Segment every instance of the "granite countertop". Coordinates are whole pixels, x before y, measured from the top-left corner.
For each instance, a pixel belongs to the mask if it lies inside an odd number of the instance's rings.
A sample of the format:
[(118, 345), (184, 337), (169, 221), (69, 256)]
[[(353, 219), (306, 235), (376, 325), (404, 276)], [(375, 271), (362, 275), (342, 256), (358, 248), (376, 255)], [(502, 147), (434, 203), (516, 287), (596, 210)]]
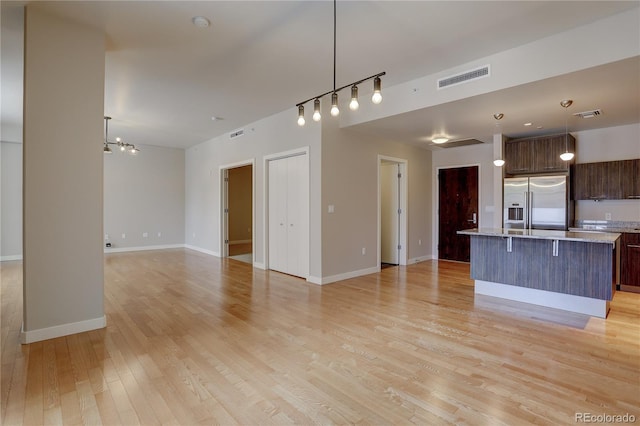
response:
[(569, 231), (578, 232), (596, 232), (617, 233), (640, 233), (640, 228), (628, 228), (606, 227), (577, 227), (573, 228), (569, 228)]
[(459, 234), (472, 236), (476, 235), (502, 237), (500, 238), (510, 237), (540, 239), (560, 240), (586, 242), (614, 244), (622, 234), (611, 232), (596, 232), (543, 230), (530, 230), (516, 229), (494, 228), (474, 228), (456, 232)]

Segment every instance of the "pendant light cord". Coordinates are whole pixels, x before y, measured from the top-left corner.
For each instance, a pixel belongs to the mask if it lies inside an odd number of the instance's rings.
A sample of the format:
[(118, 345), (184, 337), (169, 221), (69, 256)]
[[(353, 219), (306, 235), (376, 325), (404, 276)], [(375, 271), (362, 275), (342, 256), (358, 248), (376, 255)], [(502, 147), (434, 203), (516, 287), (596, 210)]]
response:
[(333, 47), (333, 91), (335, 94), (336, 90), (336, 21), (337, 23), (336, 14), (336, 0), (334, 0), (334, 32), (333, 36), (334, 40)]

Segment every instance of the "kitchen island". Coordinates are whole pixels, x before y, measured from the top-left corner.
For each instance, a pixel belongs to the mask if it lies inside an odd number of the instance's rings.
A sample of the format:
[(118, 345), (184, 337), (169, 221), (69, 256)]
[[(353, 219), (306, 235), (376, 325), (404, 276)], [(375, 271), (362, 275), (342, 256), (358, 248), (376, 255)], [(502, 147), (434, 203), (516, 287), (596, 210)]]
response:
[(605, 318), (609, 309), (609, 303), (615, 291), (619, 261), (619, 252), (616, 248), (620, 233), (595, 233), (585, 232), (491, 228), (475, 228), (457, 232), (471, 237), (471, 278), (475, 280), (475, 293), (560, 309)]

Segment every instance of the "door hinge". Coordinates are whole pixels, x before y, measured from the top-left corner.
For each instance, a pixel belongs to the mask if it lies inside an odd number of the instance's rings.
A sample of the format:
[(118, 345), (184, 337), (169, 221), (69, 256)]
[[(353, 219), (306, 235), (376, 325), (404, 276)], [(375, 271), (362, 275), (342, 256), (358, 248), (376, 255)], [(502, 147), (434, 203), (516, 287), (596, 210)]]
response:
[(399, 244), (397, 247), (398, 250), (401, 250), (402, 248), (401, 244), (400, 246)]
[(228, 207), (227, 209), (226, 207), (224, 210), (224, 213), (228, 213), (229, 211)]
[(402, 214), (402, 210), (400, 209), (399, 208), (397, 213), (400, 214), (398, 215)]
[(397, 176), (398, 178), (399, 180), (402, 176), (401, 172), (400, 174), (399, 172)]
[(229, 178), (228, 180), (228, 177), (225, 177), (224, 180), (226, 182), (228, 182)]
[(228, 244), (230, 242), (228, 241), (230, 240), (226, 239), (224, 240), (225, 244)]

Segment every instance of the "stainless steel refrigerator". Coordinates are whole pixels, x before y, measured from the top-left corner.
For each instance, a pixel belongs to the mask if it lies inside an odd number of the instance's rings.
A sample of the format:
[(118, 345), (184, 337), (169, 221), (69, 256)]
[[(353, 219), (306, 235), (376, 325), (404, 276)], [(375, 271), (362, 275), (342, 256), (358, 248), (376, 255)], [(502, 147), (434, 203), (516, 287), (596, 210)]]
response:
[(573, 206), (569, 196), (569, 181), (568, 176), (549, 176), (505, 178), (503, 185), (504, 208), (503, 219), (503, 227), (514, 229), (535, 229), (566, 230), (573, 225)]

